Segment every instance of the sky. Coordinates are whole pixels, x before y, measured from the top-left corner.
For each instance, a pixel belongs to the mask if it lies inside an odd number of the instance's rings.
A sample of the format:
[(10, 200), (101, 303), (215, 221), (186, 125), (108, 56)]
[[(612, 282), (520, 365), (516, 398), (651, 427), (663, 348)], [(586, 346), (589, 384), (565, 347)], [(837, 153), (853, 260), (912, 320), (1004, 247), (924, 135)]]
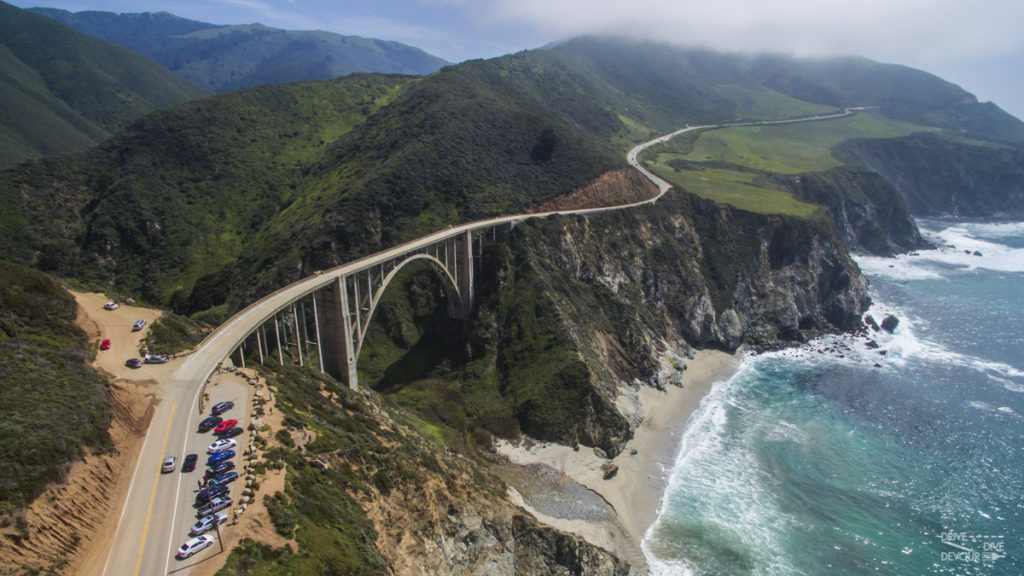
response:
[(18, 7), (43, 6), (76, 11), (147, 12), (166, 11), (181, 17), (218, 24), (246, 24), (256, 22), (284, 29), (314, 29), (404, 42), (453, 62), (476, 58), (488, 58), (533, 48), (582, 34), (619, 34), (727, 51), (780, 53), (811, 57), (853, 55), (920, 68), (957, 84), (986, 101), (992, 101), (1021, 119), (1024, 113), (1024, 0), (430, 0), (13, 0)]

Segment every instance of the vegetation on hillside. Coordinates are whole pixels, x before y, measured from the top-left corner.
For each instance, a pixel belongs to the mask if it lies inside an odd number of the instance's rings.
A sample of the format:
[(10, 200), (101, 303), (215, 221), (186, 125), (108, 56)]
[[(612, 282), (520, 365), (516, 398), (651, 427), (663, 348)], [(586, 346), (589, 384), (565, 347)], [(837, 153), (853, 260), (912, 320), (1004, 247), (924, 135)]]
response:
[(97, 11), (72, 12), (50, 8), (33, 8), (32, 11), (54, 18), (82, 32), (120, 45), (148, 56), (182, 77), (214, 92), (223, 93), (268, 84), (325, 80), (353, 73), (375, 73), (424, 75), (435, 71), (449, 63), (417, 48), (396, 42), (316, 31), (283, 30), (257, 24), (229, 26), (217, 25), (181, 18), (165, 12), (119, 14)]
[(0, 168), (48, 154), (78, 151), (99, 142), (151, 111), (175, 105), (206, 94), (205, 90), (171, 73), (155, 62), (132, 51), (78, 32), (52, 19), (0, 2), (0, 108)]
[(92, 450), (107, 450), (111, 445), (108, 429), (111, 418), (106, 380), (89, 366), (95, 346), (74, 323), (78, 308), (74, 298), (56, 282), (46, 275), (21, 265), (0, 260), (0, 380), (3, 384), (0, 388), (0, 438), (0, 521), (9, 523), (12, 514), (32, 501), (49, 483), (63, 480), (72, 462)]
[[(0, 198), (4, 205), (21, 208), (5, 211), (0, 222), (6, 252), (47, 271), (78, 278), (97, 287), (114, 289), (189, 314), (222, 304), (230, 287), (222, 271), (235, 262), (254, 233), (272, 225), (285, 208), (300, 200), (305, 171), (326, 145), (394, 97), (409, 77), (354, 76), (329, 83), (262, 88), (221, 98), (202, 100), (146, 117), (97, 149), (71, 159), (45, 160), (12, 172), (0, 185)], [(285, 244), (255, 257), (278, 257)], [(309, 219), (291, 230), (302, 231), (316, 223)]]
[[(412, 449), (395, 451), (384, 445), (384, 439), (393, 437), (394, 433), (384, 430), (372, 416), (365, 400), (337, 387), (337, 383), (307, 369), (277, 365), (269, 375), (268, 383), (276, 389), (276, 406), (285, 417), (285, 424), (289, 430), (305, 429), (314, 432), (318, 438), (303, 452), (279, 446), (268, 451), (263, 465), (273, 467), (288, 464), (285, 491), (263, 497), (276, 531), (286, 538), (297, 540), (297, 551), (288, 546), (275, 550), (249, 540), (233, 550), (220, 574), (336, 574), (373, 575), (386, 573), (384, 561), (374, 546), (376, 535), (372, 522), (368, 521), (358, 501), (360, 494), (366, 495), (377, 475), (390, 481), (420, 459), (429, 457)], [(326, 470), (310, 464), (315, 457), (330, 463)], [(333, 397), (331, 392), (338, 394), (338, 403), (324, 399)], [(286, 432), (281, 435), (291, 441)]]
[[(944, 130), (945, 137), (963, 139), (947, 121), (950, 109), (999, 142), (1011, 138), (1013, 130), (994, 128), (999, 109), (974, 103), (971, 94), (922, 72), (855, 59), (812, 61), (778, 57), (746, 57), (620, 40), (582, 38), (554, 48), (450, 66), (426, 78), (357, 75), (325, 83), (266, 87), (207, 99), (147, 117), (96, 150), (71, 158), (41, 162), (5, 174), (0, 181), (0, 202), (13, 208), (0, 214), (0, 247), (12, 258), (37, 267), (215, 323), (264, 294), (298, 278), (461, 221), (528, 210), (584, 186), (625, 165), (621, 153), (638, 140), (692, 123), (819, 114), (848, 103), (884, 106), (880, 113), (862, 113), (851, 119), (795, 126), (758, 127), (710, 132), (685, 141), (662, 159), (666, 177), (695, 192), (742, 208), (808, 216), (815, 208), (795, 198), (777, 177), (832, 169), (845, 162), (822, 151), (848, 138), (891, 138), (919, 130)], [(930, 126), (927, 113), (913, 123), (890, 118), (930, 110), (940, 119)]]

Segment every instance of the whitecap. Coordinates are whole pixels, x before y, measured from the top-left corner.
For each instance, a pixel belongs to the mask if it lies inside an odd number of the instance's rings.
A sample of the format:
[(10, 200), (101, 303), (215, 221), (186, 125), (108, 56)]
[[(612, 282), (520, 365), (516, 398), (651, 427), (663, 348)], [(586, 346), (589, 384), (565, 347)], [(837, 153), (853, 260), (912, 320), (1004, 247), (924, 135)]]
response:
[(1000, 378), (991, 376), (989, 377), (999, 382), (1008, 390), (1018, 393), (1024, 393), (1024, 384), (1021, 384)]
[(960, 223), (952, 225), (929, 221), (930, 228), (921, 227), (922, 235), (937, 248), (889, 257), (862, 255), (855, 256), (856, 262), (864, 273), (897, 281), (940, 279), (952, 272), (968, 272), (980, 269), (1002, 272), (1024, 272), (1024, 249), (1011, 247), (998, 242), (998, 238), (1024, 235), (1024, 223), (980, 224)]

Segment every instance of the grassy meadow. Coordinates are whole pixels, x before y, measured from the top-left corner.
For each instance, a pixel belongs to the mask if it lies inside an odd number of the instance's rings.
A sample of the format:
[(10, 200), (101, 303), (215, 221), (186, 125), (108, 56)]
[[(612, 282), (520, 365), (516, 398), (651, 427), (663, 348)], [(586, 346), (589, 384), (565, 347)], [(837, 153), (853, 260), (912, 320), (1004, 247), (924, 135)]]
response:
[(817, 206), (796, 199), (760, 176), (768, 174), (795, 175), (830, 170), (844, 164), (831, 153), (833, 147), (849, 139), (894, 138), (934, 129), (887, 118), (878, 113), (866, 111), (841, 119), (770, 126), (745, 126), (703, 131), (684, 139), (674, 140), (651, 149), (645, 160), (652, 171), (673, 184), (696, 195), (752, 212), (781, 214), (807, 218), (815, 213)]

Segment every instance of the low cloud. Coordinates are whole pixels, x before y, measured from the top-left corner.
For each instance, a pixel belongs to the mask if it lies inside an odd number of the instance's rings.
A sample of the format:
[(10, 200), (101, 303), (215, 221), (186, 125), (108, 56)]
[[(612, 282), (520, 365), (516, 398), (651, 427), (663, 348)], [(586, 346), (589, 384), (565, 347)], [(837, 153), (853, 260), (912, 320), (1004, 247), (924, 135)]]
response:
[(759, 0), (586, 0), (485, 0), (475, 6), (477, 19), (495, 25), (514, 23), (535, 27), (556, 38), (587, 34), (619, 34), (730, 51), (766, 51), (790, 53), (803, 56), (858, 54), (885, 60), (914, 61), (966, 60), (982, 56), (1007, 54), (1024, 49), (1024, 36), (1018, 29), (1024, 18), (1024, 2), (988, 0), (861, 0), (845, 2), (824, 2), (820, 0), (788, 0), (782, 3)]

